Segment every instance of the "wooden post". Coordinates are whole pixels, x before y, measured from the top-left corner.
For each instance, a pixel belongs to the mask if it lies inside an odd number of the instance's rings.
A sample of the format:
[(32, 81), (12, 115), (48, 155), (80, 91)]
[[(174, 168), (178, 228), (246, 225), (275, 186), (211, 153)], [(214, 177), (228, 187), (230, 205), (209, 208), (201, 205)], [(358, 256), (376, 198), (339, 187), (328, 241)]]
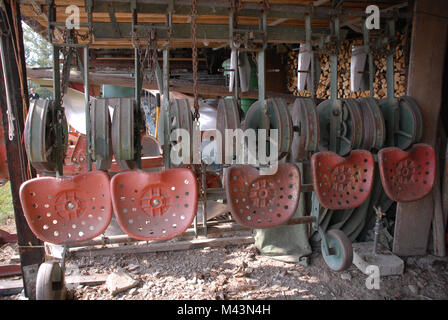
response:
[[(443, 75), (446, 52), (446, 42), (448, 38), (448, 1), (442, 0), (415, 0), (413, 22), (410, 63), (409, 68), (407, 94), (415, 99), (419, 106), (423, 117), (423, 133), (422, 142), (427, 143), (435, 147), (439, 116), (442, 100)], [(429, 236), (434, 209), (433, 194), (431, 193), (424, 198), (418, 201), (407, 203), (399, 203), (397, 207), (393, 249), (394, 253), (401, 256), (416, 255), (425, 255), (427, 251)]]
[[(22, 183), (31, 178), (28, 161), (23, 142), (24, 120), (24, 110), (27, 110), (28, 98), (24, 49), (19, 5), (17, 1), (2, 1), (5, 5), (0, 10), (0, 28), (2, 32), (1, 40), (4, 60), (1, 65), (0, 72), (0, 104), (2, 113), (9, 172), (19, 249), (25, 294), (30, 299), (35, 299), (35, 284), (38, 267), (44, 260), (44, 252), (41, 241), (36, 238), (28, 226), (21, 207), (19, 196), (19, 189)], [(12, 140), (8, 139), (8, 122), (6, 90), (5, 78), (8, 83), (10, 108), (15, 118), (14, 123), (14, 136)], [(33, 246), (41, 246), (36, 248)]]

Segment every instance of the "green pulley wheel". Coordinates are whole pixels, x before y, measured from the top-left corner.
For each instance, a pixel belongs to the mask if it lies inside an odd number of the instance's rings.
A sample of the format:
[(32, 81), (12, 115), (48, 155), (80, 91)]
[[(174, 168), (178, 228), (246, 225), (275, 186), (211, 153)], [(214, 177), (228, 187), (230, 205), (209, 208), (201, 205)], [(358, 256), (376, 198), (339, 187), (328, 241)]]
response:
[(422, 134), (422, 117), (419, 109), (416, 103), (411, 97), (406, 96), (390, 101), (386, 99), (380, 101), (380, 105), (386, 125), (387, 133), (387, 139), (386, 137), (387, 146), (392, 147), (394, 146), (404, 150), (409, 148), (411, 145), (420, 141)]
[[(341, 103), (342, 115), (342, 120), (338, 128), (336, 128), (335, 132), (331, 132), (331, 123), (333, 115), (333, 105), (331, 100), (326, 100), (322, 102), (317, 106), (317, 110), (319, 118), (320, 136), (319, 151), (332, 151), (342, 156), (347, 155), (350, 151), (361, 147), (363, 136), (363, 126), (362, 115), (359, 103), (354, 99), (341, 99), (336, 101), (336, 103)], [(333, 135), (337, 135), (337, 141), (336, 150), (330, 150), (330, 139)]]
[[(293, 138), (293, 126), (290, 114), (289, 114), (287, 106), (284, 100), (280, 98), (270, 98), (265, 101), (266, 105), (266, 113), (263, 113), (260, 101), (255, 102), (250, 108), (247, 113), (244, 121), (242, 125), (243, 132), (249, 129), (254, 129), (257, 136), (257, 146), (258, 144), (258, 129), (264, 129), (268, 131), (274, 129), (278, 130), (278, 159), (281, 159), (289, 153)], [(266, 135), (266, 152), (270, 153), (269, 149), (270, 145), (268, 137)]]
[(336, 229), (332, 229), (334, 230), (329, 230), (326, 234), (326, 239), (328, 246), (329, 252), (328, 256), (324, 247), (324, 238), (321, 242), (321, 247), (322, 255), (326, 263), (332, 270), (337, 271), (342, 271), (348, 269), (351, 265), (353, 261), (353, 250), (352, 245), (350, 241), (343, 231)]
[(41, 264), (38, 270), (36, 282), (36, 300), (62, 300), (66, 298), (66, 294), (67, 290), (65, 285), (65, 281), (63, 272), (58, 262), (56, 261), (50, 261)]

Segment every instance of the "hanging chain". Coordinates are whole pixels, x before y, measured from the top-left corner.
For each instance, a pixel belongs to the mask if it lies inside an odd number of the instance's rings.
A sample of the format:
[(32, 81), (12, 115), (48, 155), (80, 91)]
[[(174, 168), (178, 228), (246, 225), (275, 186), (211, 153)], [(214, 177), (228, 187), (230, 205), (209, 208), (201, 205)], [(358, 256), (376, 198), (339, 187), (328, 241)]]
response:
[[(192, 0), (191, 21), (192, 48), (193, 79), (194, 106), (193, 124), (193, 130), (200, 130), (199, 119), (200, 115), (199, 111), (198, 96), (198, 65), (197, 42), (197, 0)], [(206, 201), (206, 168), (202, 161), (202, 156), (200, 153), (201, 163), (199, 164), (193, 164), (195, 170), (199, 188), (200, 193), (200, 197), (203, 201), (204, 205)], [(201, 154), (201, 148), (199, 147), (199, 151)]]
[(193, 75), (193, 82), (194, 104), (194, 120), (198, 120), (200, 116), (199, 112), (198, 97), (198, 65), (197, 42), (197, 25), (196, 21), (197, 17), (197, 0), (192, 1), (191, 19), (192, 49), (192, 53)]

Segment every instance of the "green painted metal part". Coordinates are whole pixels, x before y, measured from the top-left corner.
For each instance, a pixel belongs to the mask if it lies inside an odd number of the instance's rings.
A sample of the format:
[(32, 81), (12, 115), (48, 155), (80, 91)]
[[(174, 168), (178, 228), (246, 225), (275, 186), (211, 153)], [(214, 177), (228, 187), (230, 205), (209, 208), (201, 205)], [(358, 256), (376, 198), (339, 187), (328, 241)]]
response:
[(394, 100), (386, 99), (380, 101), (380, 105), (384, 118), (387, 130), (387, 146), (395, 146), (401, 149), (408, 149), (413, 144), (420, 141), (422, 134), (422, 117), (418, 107), (414, 100), (410, 97), (402, 97)]
[[(359, 148), (361, 144), (363, 136), (363, 130), (362, 115), (357, 101), (353, 99), (340, 99), (342, 100), (337, 100), (333, 103), (331, 100), (326, 100), (320, 103), (317, 107), (317, 111), (319, 116), (320, 138), (319, 151), (327, 151), (332, 149), (330, 139), (332, 137), (337, 139), (335, 150), (335, 152), (342, 156), (348, 154), (353, 149)], [(341, 114), (338, 116), (333, 114), (333, 106), (335, 103), (340, 105)], [(332, 129), (331, 121), (335, 122)], [(336, 117), (340, 117), (340, 119), (335, 120)]]
[(333, 229), (328, 231), (325, 235), (325, 240), (323, 239), (321, 243), (322, 250), (322, 255), (326, 263), (332, 270), (337, 271), (342, 271), (348, 268), (352, 264), (353, 256), (353, 251), (352, 246), (350, 241), (344, 233), (340, 230)]
[(110, 85), (103, 85), (102, 88), (102, 97), (107, 98), (116, 98), (121, 97), (125, 98), (130, 97), (134, 97), (134, 91), (135, 89), (131, 87), (127, 87)]
[[(266, 113), (264, 113), (262, 104), (258, 101), (251, 106), (242, 125), (244, 131), (250, 128), (255, 130), (260, 129), (278, 129), (278, 154), (280, 159), (287, 155), (289, 153), (293, 136), (293, 131), (292, 122), (286, 104), (282, 98), (271, 98), (266, 100)], [(266, 140), (266, 149), (269, 153), (269, 142)]]

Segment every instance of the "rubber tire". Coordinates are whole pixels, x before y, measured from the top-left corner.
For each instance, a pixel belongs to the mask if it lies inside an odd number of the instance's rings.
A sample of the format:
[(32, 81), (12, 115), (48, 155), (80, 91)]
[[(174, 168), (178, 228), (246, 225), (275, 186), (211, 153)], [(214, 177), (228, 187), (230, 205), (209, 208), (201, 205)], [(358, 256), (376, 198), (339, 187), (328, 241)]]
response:
[(61, 267), (57, 261), (50, 261), (41, 264), (38, 271), (36, 283), (36, 300), (65, 300), (67, 290), (66, 289), (64, 276)]
[(329, 268), (335, 271), (342, 271), (348, 269), (351, 265), (353, 261), (353, 249), (352, 245), (350, 241), (343, 231), (336, 229), (332, 229), (334, 230), (330, 230), (326, 233), (327, 241), (329, 248), (335, 249), (336, 253), (333, 255), (326, 256), (324, 248), (323, 241), (321, 243), (321, 247), (322, 255), (325, 261)]

